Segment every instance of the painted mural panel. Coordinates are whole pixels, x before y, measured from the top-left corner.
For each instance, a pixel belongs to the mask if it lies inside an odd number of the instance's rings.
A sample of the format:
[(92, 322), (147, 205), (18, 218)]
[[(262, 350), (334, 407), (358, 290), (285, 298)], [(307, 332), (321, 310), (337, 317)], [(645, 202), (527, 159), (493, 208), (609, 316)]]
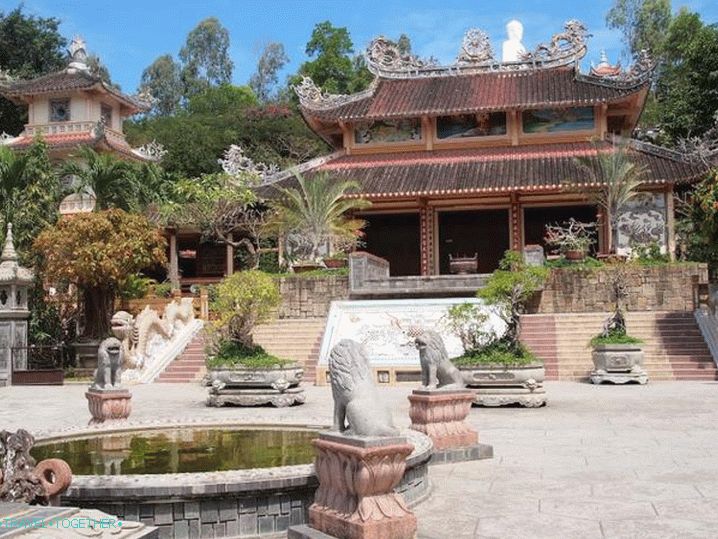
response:
[(640, 193), (626, 204), (618, 219), (618, 228), (617, 249), (620, 254), (629, 254), (632, 248), (638, 245), (645, 245), (658, 244), (662, 252), (666, 252), (667, 235), (666, 230), (666, 212), (665, 195), (661, 193)]
[(594, 110), (592, 107), (570, 107), (566, 108), (540, 109), (523, 111), (522, 116), (523, 132), (528, 134), (537, 133), (549, 133), (593, 130), (595, 125)]
[(421, 124), (419, 119), (403, 119), (399, 120), (384, 120), (367, 123), (358, 124), (355, 129), (355, 143), (360, 144), (381, 143), (404, 142), (421, 140)]
[(506, 112), (492, 112), (494, 113), (471, 114), (447, 116), (437, 117), (437, 137), (440, 139), (451, 139), (506, 135), (507, 131), (506, 116)]

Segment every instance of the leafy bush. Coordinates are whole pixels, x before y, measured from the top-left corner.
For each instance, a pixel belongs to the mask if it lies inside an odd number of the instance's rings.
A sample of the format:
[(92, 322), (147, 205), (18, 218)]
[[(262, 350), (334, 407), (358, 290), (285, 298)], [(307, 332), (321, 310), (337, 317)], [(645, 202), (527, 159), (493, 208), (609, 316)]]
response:
[(475, 354), (496, 338), (495, 333), (491, 330), (484, 329), (489, 318), (487, 314), (481, 310), (481, 306), (468, 303), (464, 303), (451, 306), (442, 321), (446, 328), (460, 339), (465, 353), (470, 354)]
[(120, 285), (119, 294), (121, 298), (130, 300), (133, 299), (141, 299), (147, 296), (150, 291), (156, 283), (154, 279), (144, 276), (138, 274), (134, 274), (127, 277)]
[(514, 345), (504, 340), (497, 340), (477, 351), (465, 354), (451, 360), (457, 367), (475, 367), (497, 365), (507, 368), (514, 366), (523, 366), (542, 362), (522, 344)]
[(281, 298), (277, 282), (268, 274), (255, 270), (237, 272), (227, 277), (216, 286), (216, 297), (211, 303), (210, 307), (216, 320), (214, 327), (218, 334), (217, 342), (229, 341), (240, 344), (249, 350), (254, 348), (252, 333), (256, 325), (270, 320), (275, 310), (281, 302)]
[(588, 256), (579, 261), (570, 261), (563, 257), (553, 260), (547, 261), (545, 265), (549, 268), (556, 269), (587, 270), (605, 267), (605, 263), (595, 258)]
[(229, 341), (222, 341), (215, 350), (209, 352), (211, 353), (207, 360), (207, 366), (210, 368), (233, 367), (242, 367), (250, 369), (269, 369), (279, 367), (283, 367), (294, 362), (278, 358), (268, 353), (260, 346), (256, 346), (249, 348), (237, 342)]
[(622, 332), (612, 332), (605, 335), (601, 334), (596, 336), (591, 339), (590, 344), (591, 347), (595, 347), (600, 345), (621, 344), (643, 344), (642, 340), (631, 336)]
[(643, 266), (652, 266), (666, 264), (670, 262), (670, 258), (668, 254), (662, 253), (660, 245), (656, 242), (651, 242), (653, 243), (633, 245), (632, 250), (631, 258)]
[(171, 282), (165, 282), (154, 285), (154, 294), (158, 297), (164, 298), (168, 298), (172, 296), (173, 286)]
[(569, 251), (577, 251), (586, 252), (595, 241), (596, 223), (583, 223), (572, 218), (561, 225), (547, 225), (545, 239), (546, 244), (555, 248), (561, 253), (564, 254)]

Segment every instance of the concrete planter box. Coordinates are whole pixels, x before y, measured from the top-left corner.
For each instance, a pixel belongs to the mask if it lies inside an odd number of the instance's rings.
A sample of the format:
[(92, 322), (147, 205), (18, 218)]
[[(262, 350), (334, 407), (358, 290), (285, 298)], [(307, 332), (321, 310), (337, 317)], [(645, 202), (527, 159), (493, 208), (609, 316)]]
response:
[(529, 364), (531, 365), (513, 366), (507, 368), (502, 365), (487, 365), (459, 368), (468, 387), (474, 390), (475, 394), (474, 403), (485, 406), (501, 406), (511, 404), (519, 404), (526, 407), (538, 407), (546, 404), (546, 397), (543, 385), (545, 378), (545, 369), (543, 364)]
[(606, 344), (594, 347), (592, 354), (594, 369), (589, 377), (594, 384), (609, 382), (620, 384), (631, 382), (644, 384), (649, 380), (643, 366), (644, 354), (640, 344)]
[(255, 406), (267, 404), (271, 404), (277, 407), (283, 407), (305, 403), (305, 397), (303, 389), (298, 387), (303, 377), (303, 368), (295, 364), (289, 366), (264, 369), (252, 369), (239, 367), (231, 368), (215, 368), (208, 371), (206, 381), (210, 387), (207, 406), (219, 407), (229, 404), (241, 406)]

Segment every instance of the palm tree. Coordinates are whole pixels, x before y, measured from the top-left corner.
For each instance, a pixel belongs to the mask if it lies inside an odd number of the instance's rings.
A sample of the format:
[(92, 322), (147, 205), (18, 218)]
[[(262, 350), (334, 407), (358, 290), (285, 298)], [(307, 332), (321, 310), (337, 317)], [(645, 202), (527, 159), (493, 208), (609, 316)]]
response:
[(2, 214), (0, 217), (5, 224), (13, 220), (13, 211), (18, 208), (19, 197), (30, 178), (30, 158), (29, 154), (23, 154), (14, 152), (8, 148), (4, 147), (0, 147), (0, 210)]
[(363, 220), (346, 217), (347, 212), (368, 207), (371, 202), (358, 198), (346, 198), (347, 194), (358, 189), (359, 185), (353, 181), (335, 179), (325, 172), (318, 174), (309, 180), (305, 179), (300, 173), (294, 172), (298, 187), (278, 187), (281, 196), (272, 203), (276, 214), (274, 220), (280, 232), (296, 234), (306, 241), (307, 256), (310, 260), (315, 261), (322, 257), (321, 248), (328, 240), (337, 239), (356, 238), (357, 233), (365, 224)]
[(89, 147), (83, 147), (78, 152), (77, 156), (78, 160), (68, 162), (62, 169), (64, 175), (74, 176), (77, 183), (72, 187), (76, 193), (92, 193), (96, 198), (96, 209), (101, 210), (112, 208), (118, 208), (128, 211), (139, 208), (140, 200), (140, 187), (135, 168), (132, 164), (107, 153), (99, 153)]
[(647, 171), (645, 167), (634, 162), (631, 158), (625, 144), (619, 146), (613, 151), (604, 151), (598, 146), (596, 156), (576, 158), (576, 163), (586, 173), (590, 184), (602, 186), (597, 190), (592, 189), (582, 182), (570, 181), (566, 183), (570, 189), (581, 192), (591, 201), (600, 207), (609, 223), (609, 228), (607, 241), (610, 253), (616, 253), (616, 242), (618, 234), (618, 220), (623, 209), (638, 193), (638, 188), (644, 180)]

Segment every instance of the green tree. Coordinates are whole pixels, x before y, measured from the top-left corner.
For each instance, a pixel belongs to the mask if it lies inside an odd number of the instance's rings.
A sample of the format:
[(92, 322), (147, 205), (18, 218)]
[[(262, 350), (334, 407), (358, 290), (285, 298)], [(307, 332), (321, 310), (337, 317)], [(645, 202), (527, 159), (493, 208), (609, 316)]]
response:
[[(596, 156), (576, 158), (576, 162), (589, 180), (585, 183), (571, 180), (566, 182), (565, 186), (570, 190), (581, 192), (592, 202), (599, 206), (609, 222), (609, 232), (607, 240), (610, 252), (615, 254), (618, 231), (618, 220), (622, 211), (628, 202), (634, 198), (638, 193), (637, 189), (645, 179), (647, 171), (645, 167), (631, 160), (627, 147), (623, 146), (609, 152), (597, 151)], [(598, 185), (603, 186), (598, 189), (585, 187), (586, 184)]]
[(165, 54), (154, 60), (154, 62), (143, 71), (140, 84), (140, 89), (148, 91), (156, 100), (151, 113), (158, 115), (165, 116), (175, 113), (179, 106), (182, 98), (182, 92), (181, 71), (180, 67), (169, 54)]
[[(65, 49), (67, 42), (58, 31), (60, 20), (54, 17), (46, 18), (25, 14), (22, 4), (10, 12), (0, 12), (0, 69), (17, 78), (28, 78), (64, 68), (66, 64)], [(16, 105), (0, 96), (0, 133), (19, 134), (27, 120), (26, 107)]]
[(367, 208), (371, 203), (363, 199), (346, 198), (347, 194), (357, 190), (358, 186), (357, 182), (337, 180), (327, 173), (321, 173), (308, 180), (298, 173), (294, 173), (298, 187), (280, 187), (278, 196), (271, 204), (276, 213), (273, 226), (281, 233), (294, 235), (302, 244), (298, 246), (299, 256), (308, 261), (317, 261), (321, 256), (321, 249), (323, 245), (334, 240), (357, 239), (359, 230), (365, 225), (364, 221), (348, 217), (347, 212)]
[(217, 18), (211, 17), (202, 21), (188, 34), (185, 44), (179, 52), (179, 56), (183, 64), (182, 77), (185, 88), (185, 96), (191, 96), (211, 86), (231, 82), (233, 63), (229, 55), (230, 39), (228, 31)]
[(203, 115), (210, 116), (219, 113), (225, 115), (241, 113), (246, 108), (258, 105), (257, 97), (249, 86), (236, 86), (226, 83), (215, 87), (211, 87), (200, 93), (191, 97), (187, 104), (187, 112), (191, 115)]
[(672, 17), (670, 0), (615, 0), (614, 4), (607, 14), (606, 21), (609, 28), (620, 30), (623, 34), (624, 42), (628, 51), (634, 56), (643, 50), (647, 50), (656, 58), (661, 57), (664, 51), (664, 46), (667, 33)]
[(297, 75), (292, 79), (291, 83), (297, 83), (302, 75), (311, 77), (316, 84), (326, 91), (332, 93), (346, 94), (362, 90), (367, 85), (367, 71), (361, 60), (354, 56), (354, 46), (347, 28), (333, 26), (331, 22), (325, 20), (315, 26), (309, 41), (306, 46), (305, 52), (312, 59), (302, 64)]
[(115, 298), (121, 284), (131, 275), (155, 265), (166, 263), (165, 249), (166, 243), (158, 228), (141, 215), (129, 214), (117, 208), (107, 211), (79, 214), (70, 219), (62, 219), (53, 227), (42, 232), (34, 242), (34, 250), (41, 261), (40, 268), (44, 281), (49, 284), (73, 284), (81, 291), (84, 316), (84, 339), (101, 339), (109, 334), (111, 317)]
[(718, 26), (704, 24), (699, 15), (682, 9), (672, 22), (667, 34), (662, 66), (656, 88), (656, 116), (660, 121), (660, 125), (671, 141), (690, 136), (701, 136), (714, 126), (718, 112)]
[(249, 85), (252, 89), (260, 102), (265, 103), (270, 101), (275, 92), (276, 86), (278, 82), (278, 72), (290, 61), (282, 44), (277, 42), (270, 42), (263, 49), (258, 60), (255, 73), (250, 78)]

